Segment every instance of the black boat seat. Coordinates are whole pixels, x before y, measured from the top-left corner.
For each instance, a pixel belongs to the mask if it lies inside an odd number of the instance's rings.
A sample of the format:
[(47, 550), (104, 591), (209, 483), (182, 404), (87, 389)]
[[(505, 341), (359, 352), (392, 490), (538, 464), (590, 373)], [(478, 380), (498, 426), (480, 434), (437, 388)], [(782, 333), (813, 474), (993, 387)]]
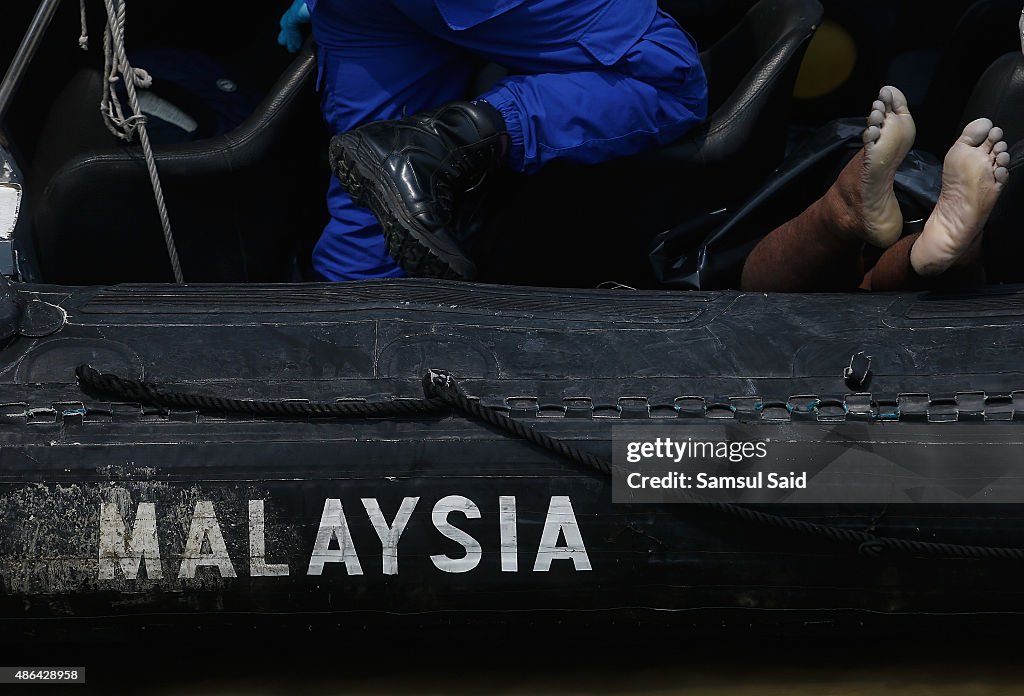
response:
[[(316, 120), (315, 102), (311, 114), (305, 114), (303, 94), (309, 95), (316, 70), (313, 51), (308, 45), (290, 64), (256, 109), (240, 126), (224, 134), (187, 143), (155, 146), (155, 154), (186, 281), (200, 282), (284, 281), (287, 277), (296, 213), (295, 192), (301, 174), (283, 137), (297, 112)], [(26, 188), (39, 267), (45, 282), (78, 285), (141, 281), (154, 282), (173, 280), (147, 170), (138, 145), (120, 145), (104, 127), (97, 109), (102, 79), (98, 71), (84, 70), (58, 95), (47, 119)]]
[(1024, 215), (1024, 140), (1020, 140), (1011, 149), (1010, 178), (985, 228), (984, 245), (985, 263), (987, 278), (990, 283), (1024, 283), (1024, 267), (1021, 262), (1024, 257), (1024, 235), (1021, 234)]
[(999, 57), (982, 75), (970, 97), (959, 125), (955, 131), (948, 134), (946, 148), (956, 139), (966, 124), (978, 118), (986, 117), (991, 119), (1004, 130), (1004, 138), (1011, 146), (1024, 139), (1024, 52), (1015, 51)]
[[(998, 58), (983, 74), (970, 98), (958, 130), (974, 119), (984, 117), (990, 118), (1005, 131), (1005, 139), (1011, 146), (1010, 179), (987, 224), (984, 240), (987, 275), (990, 282), (1024, 282), (1024, 269), (1020, 261), (1024, 256), (1024, 237), (1021, 233), (1024, 216), (1024, 53), (1015, 51)], [(950, 144), (957, 134), (952, 132), (949, 137)]]
[[(518, 193), (501, 216), (494, 255), (482, 264), (485, 274), (498, 281), (540, 284), (568, 284), (588, 286), (610, 279), (642, 283), (651, 280), (646, 259), (649, 239), (689, 216), (724, 206), (747, 195), (779, 164), (785, 152), (789, 106), (803, 55), (824, 14), (818, 0), (760, 0), (731, 31), (700, 55), (709, 81), (710, 115), (708, 121), (674, 144), (654, 152), (590, 167), (554, 162), (535, 176), (517, 181)], [(580, 248), (600, 249), (604, 258), (588, 258), (573, 277), (566, 280), (564, 259), (578, 257)], [(546, 250), (539, 259), (533, 239)], [(515, 247), (503, 242), (515, 238)]]
[(692, 174), (710, 191), (726, 184), (745, 193), (777, 165), (784, 153), (790, 104), (797, 75), (807, 47), (823, 17), (824, 9), (817, 0), (762, 0), (751, 9), (737, 26), (701, 55), (709, 83), (711, 115), (707, 123), (674, 145), (640, 159), (646, 165), (673, 172), (677, 176)]
[[(963, 12), (949, 36), (944, 38), (943, 47), (924, 104), (913, 108), (919, 126), (916, 147), (941, 157), (959, 134), (957, 120), (970, 101), (971, 96), (983, 73), (998, 59), (1011, 51), (1019, 54), (1020, 43), (1017, 28), (1022, 6), (1021, 0), (975, 0)], [(936, 7), (947, 3), (934, 3)]]

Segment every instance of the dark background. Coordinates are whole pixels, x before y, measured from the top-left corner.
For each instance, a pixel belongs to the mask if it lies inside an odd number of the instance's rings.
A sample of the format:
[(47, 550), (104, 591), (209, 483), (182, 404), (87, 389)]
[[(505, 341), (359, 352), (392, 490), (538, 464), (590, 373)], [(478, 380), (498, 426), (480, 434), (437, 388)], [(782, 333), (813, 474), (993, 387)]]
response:
[[(862, 117), (882, 84), (896, 84), (909, 95), (919, 130), (916, 148), (942, 157), (955, 133), (972, 89), (987, 66), (1008, 51), (1020, 49), (1017, 21), (1023, 0), (894, 0), (870, 4), (859, 0), (822, 0), (830, 27), (849, 37), (857, 49), (851, 74), (835, 89), (815, 98), (793, 99), (790, 105), (788, 141), (796, 142), (811, 129), (839, 117)], [(293, 57), (276, 44), (280, 18), (288, 2), (184, 4), (170, 0), (146, 0), (128, 3), (126, 38), (128, 50), (166, 46), (179, 49), (196, 48), (215, 58), (235, 81), (251, 90), (266, 92)], [(79, 50), (79, 4), (64, 0), (3, 126), (18, 162), (39, 164), (39, 143), (55, 97), (85, 67), (102, 67), (103, 3), (88, 0), (91, 51)], [(290, 232), (296, 266), (289, 280), (311, 279), (308, 259), (327, 217), (322, 202), (328, 174), (326, 159), (327, 134), (317, 111), (316, 95), (310, 92), (299, 118), (310, 127), (288, 131), (286, 147), (310, 179), (291, 199), (297, 206)], [(511, 273), (486, 276), (490, 282), (590, 287), (600, 281), (615, 280), (646, 288), (651, 283), (645, 250), (620, 253), (634, 261), (628, 268), (605, 269), (600, 263), (581, 277), (565, 278), (560, 260), (579, 243), (566, 234), (568, 251), (552, 248), (546, 256), (557, 261), (535, 268), (512, 257), (500, 257)], [(754, 0), (661, 0), (661, 7), (675, 16), (704, 49), (713, 44), (754, 4)], [(0, 25), (0, 66), (7, 66), (36, 7), (35, 0), (5, 0)], [(816, 51), (813, 43), (807, 59), (821, 63), (831, 60), (829, 50)], [(30, 270), (25, 277), (31, 280), (69, 281)], [(102, 282), (162, 279), (109, 276), (99, 273)], [(33, 182), (33, 167), (26, 166), (29, 183)], [(140, 233), (157, 239), (153, 229)], [(810, 201), (796, 202), (793, 211)]]
[[(842, 26), (856, 42), (858, 52), (854, 75), (837, 93), (819, 103), (795, 104), (794, 120), (813, 126), (839, 116), (860, 115), (864, 110), (865, 96), (872, 96), (910, 54), (919, 56), (912, 62), (914, 93), (926, 93), (938, 73), (940, 86), (954, 84), (948, 72), (974, 62), (984, 66), (1013, 46), (1016, 36), (1014, 24), (1005, 22), (1020, 11), (1021, 0), (892, 0), (882, 3), (866, 3), (861, 0), (823, 0), (827, 18)], [(183, 4), (166, 0), (146, 0), (128, 5), (128, 48), (149, 46), (201, 47), (258, 84), (266, 84), (275, 67), (284, 65), (289, 57), (276, 43), (279, 16), (286, 8), (287, 2)], [(86, 55), (76, 46), (79, 33), (78, 2), (64, 1), (7, 124), (24, 157), (30, 159), (41, 120), (40, 109), (46, 108), (45, 94), (66, 83), (82, 65), (100, 61), (102, 3), (89, 1), (92, 50)], [(661, 0), (661, 6), (676, 17), (704, 48), (728, 30), (752, 4), (754, 0)], [(0, 65), (7, 66), (38, 3), (33, 0), (5, 0), (0, 25)]]
[(625, 629), (609, 639), (559, 631), (525, 634), (502, 633), (483, 640), (445, 636), (376, 633), (338, 634), (283, 642), (280, 638), (188, 636), (173, 642), (148, 641), (140, 644), (72, 645), (12, 649), (2, 663), (16, 664), (18, 658), (86, 668), (86, 686), (11, 688), (15, 693), (50, 694), (106, 694), (160, 696), (234, 694), (250, 696), (362, 694), (542, 695), (547, 694), (634, 694), (645, 696), (1010, 696), (1024, 693), (1024, 673), (1012, 632), (972, 641), (939, 632), (932, 635), (851, 633), (841, 638), (809, 628), (804, 638), (786, 640), (762, 634), (728, 639), (711, 632), (697, 639)]
[[(170, 641), (99, 644), (24, 645), (4, 647), (0, 664), (26, 662), (87, 667), (89, 685), (71, 693), (400, 693), (537, 693), (834, 694), (1007, 694), (1024, 692), (1016, 630), (993, 631), (987, 642), (954, 635), (884, 635), (850, 630), (842, 640), (822, 629), (822, 637), (785, 640), (766, 634), (726, 642), (712, 631), (699, 640), (647, 635), (633, 628), (612, 637), (572, 636), (549, 630), (522, 635), (502, 634), (489, 639), (354, 633), (298, 636), (207, 636), (199, 632)], [(921, 102), (914, 108), (932, 110), (932, 118), (919, 118), (919, 124), (941, 121), (945, 104), (964, 96), (948, 92), (958, 83), (950, 72), (978, 70), (1017, 42), (1015, 26), (1003, 22), (1020, 10), (1021, 0), (891, 0), (877, 4), (858, 0), (823, 0), (829, 18), (844, 28), (857, 42), (857, 61), (852, 78), (827, 99), (793, 105), (793, 123), (816, 125), (838, 116), (862, 115), (871, 97), (895, 70), (910, 70)], [(265, 84), (290, 58), (276, 43), (279, 17), (289, 3), (182, 3), (175, 0), (141, 0), (128, 6), (128, 46), (197, 46), (216, 55), (257, 84)], [(51, 96), (83, 66), (100, 62), (102, 3), (90, 0), (92, 52), (78, 50), (78, 2), (65, 0), (6, 124), (23, 157), (30, 160)], [(704, 47), (733, 25), (753, 0), (662, 0), (662, 6), (678, 18)], [(34, 0), (4, 0), (0, 25), (0, 68), (8, 64), (37, 5)], [(30, 693), (66, 692), (39, 686)], [(324, 138), (323, 132), (310, 127), (310, 138)], [(955, 121), (963, 105), (947, 109)]]

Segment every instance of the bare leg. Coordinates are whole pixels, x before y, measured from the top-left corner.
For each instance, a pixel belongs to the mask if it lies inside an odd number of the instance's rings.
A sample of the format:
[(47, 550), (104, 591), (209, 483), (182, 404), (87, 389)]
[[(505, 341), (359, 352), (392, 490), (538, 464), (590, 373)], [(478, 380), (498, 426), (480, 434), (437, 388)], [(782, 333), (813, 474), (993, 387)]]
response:
[(974, 287), (985, 284), (985, 273), (981, 258), (980, 234), (975, 240), (970, 249), (941, 275), (928, 277), (917, 274), (911, 262), (911, 253), (922, 233), (918, 233), (903, 238), (887, 250), (867, 275), (861, 287), (868, 290), (883, 291), (896, 291), (925, 290), (937, 287), (948, 289)]
[(864, 137), (865, 146), (846, 167), (830, 190), (802, 214), (769, 234), (752, 252), (744, 266), (741, 285), (744, 290), (785, 292), (846, 290), (856, 288), (863, 278), (861, 247), (866, 243), (885, 248), (896, 242), (902, 231), (902, 215), (893, 191), (895, 173), (915, 140), (916, 129), (904, 95), (895, 87), (884, 87), (872, 107)]

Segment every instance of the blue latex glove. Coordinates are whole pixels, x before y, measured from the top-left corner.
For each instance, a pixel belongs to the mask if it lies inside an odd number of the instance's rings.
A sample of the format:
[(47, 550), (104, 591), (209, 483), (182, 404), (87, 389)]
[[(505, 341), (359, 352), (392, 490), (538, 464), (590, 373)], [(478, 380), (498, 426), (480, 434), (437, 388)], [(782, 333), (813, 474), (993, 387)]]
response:
[(278, 43), (292, 53), (297, 52), (302, 46), (303, 38), (301, 29), (302, 25), (310, 22), (310, 12), (305, 0), (296, 0), (280, 19), (281, 32), (278, 37)]

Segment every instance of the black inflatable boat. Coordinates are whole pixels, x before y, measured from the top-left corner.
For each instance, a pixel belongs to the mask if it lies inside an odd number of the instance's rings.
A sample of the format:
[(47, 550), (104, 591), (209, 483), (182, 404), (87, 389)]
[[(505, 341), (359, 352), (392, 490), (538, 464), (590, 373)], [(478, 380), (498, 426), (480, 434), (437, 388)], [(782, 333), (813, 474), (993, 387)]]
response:
[[(0, 278), (0, 635), (17, 636), (165, 626), (314, 626), (607, 625), (834, 628), (1018, 617), (1024, 610), (1024, 515), (1014, 474), (1024, 440), (1024, 286), (1006, 285), (962, 293), (785, 296), (719, 291), (580, 290), (413, 280), (326, 284), (238, 282), (209, 284), (121, 283), (119, 253), (156, 261), (130, 264), (146, 278), (164, 279), (163, 256), (143, 253), (159, 234), (148, 211), (143, 235), (128, 221), (143, 195), (99, 211), (93, 185), (142, 192), (149, 184), (137, 154), (113, 148), (42, 167), (51, 184), (25, 194), (31, 213), (0, 227), (0, 250), (17, 253)], [(668, 429), (694, 441), (748, 438), (813, 446), (823, 440), (910, 459), (922, 480), (941, 473), (948, 485), (940, 497), (911, 484), (859, 502), (647, 503), (614, 500), (608, 463), (621, 433), (653, 441)], [(721, 167), (785, 92), (821, 12), (816, 2), (761, 2), (733, 38), (774, 31), (731, 94), (721, 94), (710, 129), (645, 163), (645, 173), (702, 161)], [(287, 68), (273, 95), (233, 138), (157, 150), (171, 203), (217, 193), (209, 181), (264, 171), (273, 151), (256, 145), (280, 132), (279, 118), (313, 74), (308, 52)], [(266, 240), (241, 240), (239, 250), (210, 233), (211, 248), (182, 244), (184, 267), (190, 277), (229, 280), (242, 267), (252, 282), (271, 267), (250, 263)], [(0, 149), (0, 204), (20, 203), (22, 174)], [(213, 208), (180, 226), (196, 239), (224, 226)], [(189, 179), (189, 163), (213, 179)], [(216, 170), (229, 160), (242, 169)]]
[[(186, 393), (289, 404), (364, 398), (370, 404), (422, 399), (421, 374), (444, 368), (486, 409), (598, 456), (609, 457), (613, 427), (625, 425), (660, 433), (668, 422), (697, 438), (732, 423), (754, 423), (783, 440), (802, 424), (857, 425), (870, 440), (893, 439), (935, 448), (973, 442), (980, 426), (989, 442), (1019, 442), (1022, 369), (1011, 361), (1023, 342), (1024, 291), (1009, 289), (969, 296), (899, 295), (784, 297), (730, 293), (633, 293), (527, 290), (422, 280), (333, 286), (123, 286), (82, 289), (5, 285), (0, 426), (0, 555), (4, 625), (51, 617), (122, 617), (142, 622), (195, 621), (293, 614), (305, 621), (516, 622), (601, 622), (626, 618), (655, 622), (826, 622), (877, 615), (978, 614), (1024, 611), (1019, 561), (922, 556), (914, 548), (864, 555), (861, 543), (810, 536), (687, 505), (613, 505), (610, 484), (600, 473), (457, 412), (340, 419), (217, 413), (217, 407), (161, 408), (82, 395), (73, 368), (84, 363), (127, 378), (149, 378)], [(968, 501), (955, 505), (768, 505), (773, 514), (910, 542), (1015, 547), (1024, 533), (1022, 507)], [(846, 386), (843, 373), (857, 353), (871, 354), (869, 394)], [(980, 461), (958, 461), (967, 479)], [(963, 450), (982, 459), (988, 449)]]

